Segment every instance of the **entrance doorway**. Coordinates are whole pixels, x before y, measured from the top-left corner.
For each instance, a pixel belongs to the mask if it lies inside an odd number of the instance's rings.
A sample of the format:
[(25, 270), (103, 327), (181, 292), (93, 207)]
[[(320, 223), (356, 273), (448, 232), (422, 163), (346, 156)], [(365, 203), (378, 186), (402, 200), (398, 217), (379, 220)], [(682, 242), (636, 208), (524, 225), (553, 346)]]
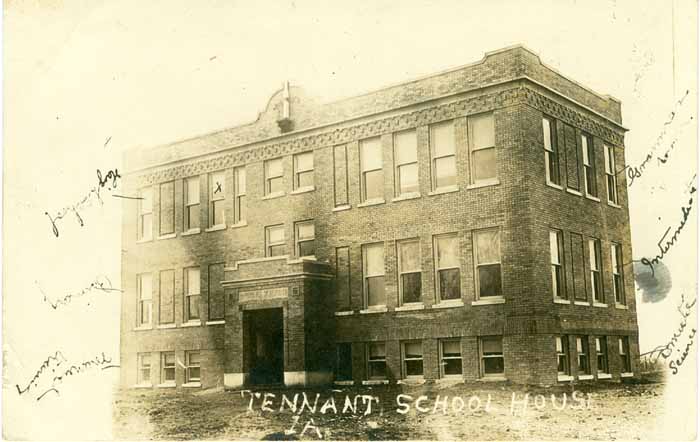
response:
[(250, 370), (250, 383), (255, 384), (274, 384), (283, 383), (284, 358), (283, 323), (283, 308), (271, 308), (273, 309), (250, 310), (245, 312), (245, 323), (248, 328), (248, 340), (246, 352)]

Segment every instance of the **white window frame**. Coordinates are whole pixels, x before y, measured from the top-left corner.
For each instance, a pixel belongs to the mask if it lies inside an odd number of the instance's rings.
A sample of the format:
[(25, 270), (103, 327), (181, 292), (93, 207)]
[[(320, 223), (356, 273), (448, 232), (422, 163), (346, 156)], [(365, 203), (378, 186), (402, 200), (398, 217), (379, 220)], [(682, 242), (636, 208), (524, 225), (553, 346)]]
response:
[[(554, 299), (567, 300), (566, 283), (564, 270), (565, 268), (565, 261), (563, 245), (563, 231), (556, 229), (550, 229), (549, 234), (550, 250), (551, 278), (553, 295)], [(556, 255), (553, 253), (556, 249)], [(554, 240), (555, 244), (552, 243)]]
[(605, 303), (605, 298), (603, 290), (603, 286), (601, 264), (601, 243), (599, 239), (595, 238), (589, 238), (588, 241), (589, 263), (591, 287), (593, 300), (594, 303), (603, 304)]
[[(386, 307), (386, 272), (385, 267), (386, 263), (386, 259), (384, 247), (384, 242), (375, 242), (373, 243), (362, 244), (361, 249), (362, 249), (363, 271), (363, 300), (365, 308), (368, 309), (374, 308), (374, 309)], [(383, 295), (384, 299), (384, 304), (369, 305), (369, 278), (378, 278), (379, 277), (383, 278), (384, 282), (384, 291)], [(369, 248), (375, 248), (375, 247), (382, 251), (382, 260), (381, 273), (376, 273), (370, 274), (367, 267), (368, 265), (367, 253)]]
[[(151, 382), (152, 366), (152, 353), (137, 353), (137, 385), (150, 385), (152, 381)], [(148, 375), (144, 376), (145, 369), (148, 371)], [(144, 363), (146, 359), (147, 364)]]
[[(459, 246), (460, 239), (457, 232), (452, 232), (450, 233), (446, 233), (433, 236), (433, 249), (434, 251), (433, 255), (435, 271), (434, 276), (435, 280), (436, 300), (439, 303), (448, 302), (462, 302), (462, 255), (457, 255), (457, 265), (440, 267), (439, 252), (439, 240), (445, 238), (454, 238)], [(441, 271), (450, 270), (454, 270), (454, 269), (458, 270), (458, 278), (460, 298), (452, 298), (442, 299), (441, 295), (440, 274)]]
[[(195, 177), (190, 177), (183, 180), (184, 208), (184, 232), (193, 231), (199, 229), (201, 225), (200, 200), (200, 176), (193, 176)], [(191, 199), (189, 183), (191, 182), (196, 183), (196, 192), (193, 199), (192, 197)], [(192, 220), (190, 208), (194, 211), (194, 214), (197, 218), (197, 227), (192, 227)]]
[[(423, 342), (420, 340), (401, 341), (401, 351), (402, 373), (404, 379), (423, 379), (425, 371), (424, 354)], [(420, 361), (422, 366), (421, 375), (408, 375), (407, 363), (412, 361)], [(421, 349), (421, 353), (420, 357), (408, 357), (406, 353), (406, 344), (419, 344)]]
[(618, 243), (611, 243), (611, 262), (612, 284), (615, 303), (619, 305), (626, 305), (626, 298), (625, 293), (622, 257), (622, 245)]
[[(398, 197), (415, 194), (420, 194), (420, 185), (419, 168), (417, 142), (417, 134), (415, 129), (401, 131), (393, 134), (394, 158), (395, 192), (395, 196)], [(396, 141), (401, 137), (411, 135), (411, 133), (415, 142), (415, 153), (416, 157), (415, 161), (408, 161), (401, 163), (399, 161), (399, 155), (397, 154), (400, 143)], [(404, 191), (402, 184), (401, 175), (402, 168), (406, 168), (411, 166), (415, 166), (416, 172), (416, 190), (410, 191)]]
[(619, 199), (617, 181), (616, 169), (614, 151), (614, 147), (606, 144), (604, 144), (604, 150), (606, 181), (607, 199), (608, 203), (615, 205), (619, 205)]
[[(283, 224), (276, 224), (276, 225), (265, 226), (265, 256), (268, 257), (279, 256), (283, 256), (288, 253), (283, 253), (280, 255), (272, 255), (272, 247), (282, 246), (286, 246), (286, 231)], [(283, 233), (283, 238), (281, 241), (271, 242), (271, 231), (275, 229), (280, 229)]]
[[(413, 305), (422, 303), (422, 275), (421, 246), (419, 238), (410, 238), (397, 241), (397, 269), (399, 293), (399, 305)], [(404, 291), (403, 274), (412, 274), (414, 273), (418, 273), (421, 280), (421, 292), (419, 295), (420, 299), (418, 301), (406, 302), (404, 300)], [(411, 269), (407, 270), (403, 269), (402, 250), (407, 244), (416, 244), (418, 248), (418, 269)]]
[[(588, 336), (576, 336), (577, 363), (577, 373), (580, 375), (591, 375), (591, 369), (589, 349)], [(581, 372), (581, 364), (582, 356), (586, 364), (585, 369)]]
[[(469, 135), (468, 139), (469, 151), (470, 177), (470, 185), (474, 186), (475, 185), (497, 183), (498, 181), (498, 153), (496, 149), (496, 142), (495, 119), (492, 111), (479, 114), (472, 115), (467, 118)], [(490, 149), (494, 149), (494, 159), (496, 170), (496, 176), (478, 180), (475, 178), (476, 174), (476, 163), (474, 160), (474, 152), (480, 151)], [(486, 117), (487, 115), (492, 120), (493, 132), (493, 145), (477, 147), (474, 146), (474, 130), (473, 123), (474, 119)]]
[[(479, 349), (480, 369), (480, 373), (482, 378), (503, 378), (505, 375), (505, 361), (503, 347), (503, 343), (502, 336), (480, 336), (479, 339)], [(499, 359), (503, 359), (503, 373), (493, 373), (487, 374), (485, 371), (485, 360), (490, 358)], [(492, 340), (494, 339), (500, 339), (501, 345), (501, 350), (500, 357), (498, 354), (492, 355), (485, 355), (483, 349), (484, 351), (484, 340)]]
[[(543, 116), (542, 122), (545, 158), (546, 178), (547, 184), (559, 187), (561, 187), (561, 176), (559, 168), (559, 155), (557, 141), (556, 124), (556, 120), (547, 116)], [(554, 166), (555, 170), (552, 170), (552, 166)]]
[[(308, 151), (293, 155), (293, 161), (294, 177), (293, 184), (294, 190), (309, 190), (315, 188), (314, 177), (314, 151)], [(312, 185), (300, 186), (300, 182), (301, 174), (311, 173), (312, 179)], [(311, 164), (310, 168), (301, 169), (299, 163), (299, 159), (303, 156), (311, 156)]]
[[(458, 185), (457, 179), (458, 175), (457, 168), (457, 145), (454, 121), (450, 120), (432, 124), (429, 127), (430, 150), (431, 160), (431, 190), (436, 191), (445, 188), (453, 187)], [(450, 185), (442, 186), (438, 186), (437, 180), (438, 176), (437, 172), (438, 168), (437, 164), (439, 160), (449, 159), (451, 158), (454, 164), (455, 175), (454, 178), (455, 183)], [(438, 156), (436, 147), (436, 138), (434, 133), (436, 129), (449, 126), (452, 133), (452, 152)]]
[[(446, 379), (461, 379), (463, 376), (462, 355), (461, 340), (458, 338), (449, 338), (447, 339), (440, 339), (439, 342), (440, 373), (440, 377)], [(447, 342), (456, 342), (460, 351), (459, 356), (445, 356), (444, 349), (444, 344)], [(446, 360), (459, 360), (460, 374), (445, 374), (445, 366), (447, 365)]]
[[(264, 161), (264, 171), (265, 187), (265, 196), (275, 195), (284, 193), (284, 163), (282, 157), (278, 157)], [(270, 169), (270, 165), (278, 161), (280, 165), (280, 170), (279, 175), (271, 175)], [(277, 179), (281, 179), (282, 185), (282, 190), (272, 192), (272, 182)]]
[[(185, 355), (185, 379), (186, 383), (201, 383), (201, 360), (197, 363), (192, 363), (191, 358), (193, 354), (198, 355), (201, 359), (201, 353), (199, 350), (187, 351)], [(200, 370), (199, 376), (197, 377), (192, 376), (191, 371), (194, 367)]]
[[(168, 352), (161, 352), (161, 371), (160, 380), (162, 385), (175, 385), (177, 377), (176, 373), (177, 359), (175, 352), (170, 351)], [(173, 361), (172, 365), (166, 366), (166, 359), (168, 355), (173, 355)], [(166, 370), (172, 370), (173, 375), (173, 379), (171, 380), (166, 379)]]
[[(582, 132), (581, 137), (582, 155), (584, 168), (584, 172), (583, 176), (584, 180), (584, 191), (586, 196), (591, 198), (598, 199), (597, 176), (595, 161), (595, 144), (592, 136), (591, 136)], [(592, 184), (589, 180), (588, 172), (590, 171), (593, 180)], [(589, 143), (590, 145), (590, 150), (593, 155), (593, 159), (589, 157)], [(589, 192), (589, 188), (595, 192), (593, 193)]]
[(245, 223), (246, 199), (247, 175), (245, 166), (240, 166), (235, 168), (234, 169), (234, 179), (233, 183), (234, 187), (234, 223)]
[[(152, 273), (142, 273), (137, 276), (137, 292), (138, 296), (137, 315), (137, 327), (147, 327), (152, 325), (153, 317), (153, 277)], [(150, 279), (150, 293), (146, 294), (144, 291), (143, 279), (146, 277)], [(147, 321), (144, 321), (144, 312), (147, 312)], [(145, 294), (149, 297), (144, 297)]]
[[(185, 322), (201, 322), (201, 269), (197, 266), (184, 268), (184, 314)], [(195, 272), (196, 270), (197, 276), (197, 287), (199, 287), (199, 291), (190, 291), (194, 288), (190, 283), (192, 279), (191, 272)], [(197, 315), (193, 317), (190, 307), (190, 298), (194, 298), (195, 305), (197, 305)]]
[[(217, 227), (226, 225), (225, 216), (226, 208), (225, 210), (226, 191), (225, 193), (226, 185), (226, 173), (223, 171), (219, 171), (208, 174), (209, 203), (209, 227)], [(221, 209), (222, 219), (220, 223), (215, 224), (215, 218), (216, 208), (219, 204), (224, 207)], [(213, 190), (213, 184), (218, 176), (220, 179), (221, 191), (215, 193), (218, 188)]]
[[(315, 258), (315, 225), (314, 220), (306, 220), (294, 223), (295, 229), (295, 255), (298, 257), (308, 257)], [(301, 255), (301, 244), (307, 242), (314, 242), (314, 253), (311, 255)], [(300, 226), (311, 226), (313, 230), (314, 236), (311, 238), (302, 239), (300, 236)]]
[[(607, 340), (605, 336), (595, 336), (596, 350), (596, 365), (598, 374), (610, 374), (607, 346)], [(599, 366), (599, 359), (602, 355), (604, 359), (605, 370), (601, 370)]]
[[(571, 374), (570, 353), (569, 348), (568, 335), (555, 336), (555, 345), (557, 356), (557, 370), (559, 376), (570, 376)], [(564, 366), (564, 372), (559, 372), (560, 358), (564, 358), (565, 361)]]
[[(475, 296), (476, 300), (483, 299), (504, 299), (503, 288), (502, 250), (501, 231), (500, 227), (494, 227), (492, 228), (481, 229), (473, 231), (472, 238), (474, 265), (474, 277), (476, 289)], [(498, 261), (480, 263), (478, 260), (478, 247), (477, 236), (482, 233), (488, 232), (496, 230), (498, 238), (499, 252)], [(480, 293), (480, 289), (479, 266), (499, 265), (500, 281), (501, 281), (500, 294), (490, 295), (482, 297)]]
[[(375, 200), (384, 200), (384, 192), (383, 188), (385, 179), (383, 171), (383, 166), (384, 162), (382, 144), (380, 137), (373, 137), (360, 140), (359, 145), (360, 168), (361, 200), (362, 203), (375, 201)], [(380, 196), (372, 198), (368, 198), (367, 193), (367, 173), (380, 171), (382, 178), (381, 182), (382, 186), (380, 193)], [(370, 143), (376, 143), (380, 161), (378, 167), (368, 168), (365, 164), (363, 150), (364, 152), (363, 146), (367, 145)]]
[[(138, 194), (139, 199), (138, 202), (138, 217), (137, 240), (142, 241), (152, 240), (153, 236), (153, 228), (154, 230), (153, 221), (153, 187), (146, 187), (139, 189)], [(144, 200), (150, 200), (150, 209), (144, 209)], [(146, 228), (146, 226), (150, 226), (150, 228)], [(149, 196), (145, 196), (147, 193)]]

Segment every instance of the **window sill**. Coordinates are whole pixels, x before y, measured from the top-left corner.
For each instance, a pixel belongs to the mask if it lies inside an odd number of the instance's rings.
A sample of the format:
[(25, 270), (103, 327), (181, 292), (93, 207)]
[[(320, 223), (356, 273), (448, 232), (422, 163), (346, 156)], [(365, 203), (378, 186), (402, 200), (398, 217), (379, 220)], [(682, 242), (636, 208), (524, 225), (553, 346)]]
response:
[(615, 306), (616, 309), (627, 310), (630, 308), (626, 305), (616, 303)]
[(354, 311), (337, 311), (339, 312), (335, 312), (335, 316), (349, 316), (354, 314)]
[(453, 186), (448, 186), (440, 188), (438, 188), (428, 193), (429, 196), (439, 195), (442, 194), (451, 193), (459, 191), (459, 187), (455, 185)]
[(465, 305), (462, 300), (456, 300), (452, 301), (442, 301), (438, 303), (431, 306), (432, 309), (453, 308), (458, 307), (462, 307)]
[(200, 232), (200, 228), (196, 228), (194, 229), (190, 229), (182, 233), (181, 232), (181, 236), (187, 236), (197, 234), (201, 233)]
[(397, 384), (402, 385), (416, 386), (425, 384), (426, 380), (422, 377), (417, 377), (413, 378), (409, 378), (401, 379), (397, 381)]
[(199, 382), (189, 382), (181, 385), (182, 387), (187, 388), (196, 388), (201, 387), (201, 383)]
[(593, 380), (594, 378), (594, 376), (592, 375), (579, 375), (578, 378), (578, 380)]
[(560, 298), (554, 298), (553, 301), (554, 303), (559, 304), (566, 304), (566, 305), (570, 304), (570, 301), (566, 299)]
[(201, 322), (202, 321), (193, 322), (195, 321), (189, 321), (191, 322), (186, 322), (182, 324), (181, 323), (181, 327), (197, 327), (202, 325)]
[(205, 232), (212, 232), (216, 231), (225, 230), (226, 229), (226, 225), (224, 224), (220, 224), (222, 225), (218, 225), (210, 227), (206, 229), (205, 228)]
[(248, 226), (247, 222), (244, 220), (230, 226), (228, 227), (231, 228), (240, 228)]
[(290, 192), (290, 195), (294, 195), (306, 193), (310, 192), (315, 191), (315, 186), (305, 186), (307, 187), (303, 187), (293, 190), (294, 191)]
[(154, 326), (150, 325), (141, 325), (143, 326), (138, 326), (133, 329), (133, 331), (139, 331), (152, 330)]
[(168, 383), (164, 383), (156, 385), (157, 388), (175, 388), (176, 386), (175, 382), (166, 382)]
[(474, 189), (493, 186), (500, 185), (500, 181), (497, 179), (493, 179), (491, 180), (485, 180), (481, 182), (474, 183), (467, 186), (467, 189)]
[(347, 210), (351, 209), (351, 205), (340, 205), (342, 206), (338, 206), (332, 209), (333, 212), (338, 212)]
[(608, 206), (620, 209), (622, 208), (622, 206), (616, 203), (609, 201), (607, 201)]
[(547, 181), (546, 184), (548, 186), (558, 190), (563, 190), (563, 187), (560, 185)]
[(175, 232), (167, 234), (158, 236), (157, 239), (160, 240), (171, 239), (176, 237), (177, 236)]
[(505, 298), (503, 297), (495, 297), (491, 298), (486, 298), (474, 301), (470, 304), (473, 306), (485, 305), (504, 304), (505, 302)]
[(283, 191), (279, 191), (281, 192), (277, 192), (266, 195), (261, 198), (261, 200), (268, 200), (278, 198), (285, 196), (285, 192)]
[(576, 305), (583, 306), (590, 306), (591, 304), (589, 302), (585, 301), (574, 301), (575, 306)]
[(594, 302), (593, 305), (595, 307), (603, 308), (607, 308), (608, 306), (607, 304), (603, 303)]
[(633, 377), (634, 375), (634, 373), (630, 372), (624, 372), (620, 374), (620, 377), (623, 378)]
[(151, 237), (147, 238), (143, 238), (136, 241), (137, 244), (147, 243), (148, 242), (152, 242), (153, 240), (153, 238)]
[(222, 319), (223, 320), (214, 320), (208, 321), (204, 324), (209, 325), (222, 325), (226, 323), (226, 321)]
[(383, 307), (371, 307), (367, 309), (360, 310), (360, 314), (361, 314), (384, 313), (388, 311), (386, 306), (381, 306)]
[(571, 194), (578, 196), (582, 196), (582, 193), (579, 191), (574, 189), (568, 188), (567, 187), (566, 191)]
[(350, 380), (342, 381), (335, 380), (337, 381), (334, 381), (334, 384), (340, 386), (350, 386), (354, 385), (354, 381)]
[(398, 202), (407, 200), (416, 199), (421, 197), (421, 194), (417, 192), (412, 192), (414, 193), (409, 193), (400, 195), (392, 199), (392, 202)]
[(137, 389), (153, 388), (152, 387), (154, 386), (150, 383), (139, 383), (141, 384), (136, 384), (132, 386), (132, 388)]
[(399, 312), (404, 311), (410, 311), (421, 310), (425, 309), (425, 306), (421, 303), (415, 303), (411, 304), (407, 304), (397, 307), (393, 310)]
[(597, 377), (599, 380), (612, 379), (612, 375), (608, 373), (599, 373), (598, 372)]
[(594, 196), (590, 195), (586, 193), (585, 197), (590, 200), (598, 202), (600, 202), (600, 199)]
[(507, 380), (505, 376), (503, 375), (495, 375), (491, 376), (484, 376), (480, 378), (479, 379), (480, 382), (498, 382), (505, 381)]
[(388, 380), (384, 379), (380, 380), (364, 380), (362, 381), (362, 385), (386, 385), (390, 382)]
[(383, 204), (385, 203), (385, 201), (382, 197), (382, 199), (376, 199), (368, 200), (364, 202), (357, 205), (358, 208), (371, 206)]
[(176, 328), (176, 324), (172, 323), (174, 324), (161, 324), (156, 327), (159, 329), (171, 329)]
[(449, 375), (438, 379), (435, 381), (437, 384), (450, 386), (451, 385), (456, 385), (462, 383), (464, 383), (464, 378), (460, 375)]
[(558, 382), (569, 382), (574, 380), (574, 377), (569, 375), (558, 375)]

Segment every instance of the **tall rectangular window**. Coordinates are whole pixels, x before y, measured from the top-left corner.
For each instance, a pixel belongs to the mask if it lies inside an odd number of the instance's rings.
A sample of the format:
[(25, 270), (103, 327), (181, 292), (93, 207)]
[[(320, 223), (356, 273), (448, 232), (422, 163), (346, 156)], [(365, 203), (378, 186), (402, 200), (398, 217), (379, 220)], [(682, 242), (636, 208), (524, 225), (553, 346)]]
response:
[(209, 197), (210, 202), (209, 207), (209, 227), (220, 226), (225, 225), (225, 176), (224, 172), (217, 172), (209, 175), (209, 186), (210, 190)]
[(405, 378), (414, 378), (423, 376), (423, 355), (422, 342), (418, 341), (413, 341), (411, 342), (406, 342), (402, 343), (402, 362), (403, 374)]
[(476, 184), (494, 181), (497, 179), (497, 160), (495, 144), (495, 140), (494, 121), (492, 112), (469, 117), (468, 119), (471, 174), (471, 183)]
[(601, 267), (601, 252), (600, 241), (597, 239), (588, 239), (589, 251), (589, 262), (591, 286), (594, 302), (605, 303), (602, 284)]
[(352, 381), (352, 347), (351, 343), (340, 343), (336, 345), (336, 364), (335, 379), (338, 381)]
[(138, 304), (138, 326), (149, 326), (152, 322), (152, 273), (145, 273), (137, 276)]
[(548, 117), (543, 117), (542, 122), (544, 143), (545, 155), (546, 177), (548, 183), (556, 185), (560, 185), (561, 183), (559, 171), (559, 158), (556, 134), (556, 124), (555, 120)]
[(246, 170), (244, 166), (234, 168), (234, 223), (243, 223), (246, 219)]
[(185, 203), (184, 214), (184, 231), (196, 230), (200, 228), (200, 178), (196, 176), (186, 179), (184, 182), (184, 199)]
[(578, 374), (590, 374), (589, 354), (588, 337), (586, 336), (576, 336), (576, 342), (578, 362)]
[(613, 146), (604, 145), (605, 155), (605, 166), (607, 190), (607, 194), (608, 202), (617, 205), (618, 203), (617, 181), (615, 159)]
[(502, 337), (498, 336), (492, 336), (488, 337), (480, 337), (481, 367), (481, 371), (482, 377), (501, 376), (504, 374), (504, 361), (502, 341)]
[(200, 267), (192, 267), (184, 270), (185, 302), (184, 301), (185, 313), (185, 317), (186, 321), (198, 321), (200, 318)]
[(284, 192), (284, 182), (282, 158), (276, 158), (264, 162), (265, 188), (265, 195), (279, 194)]
[(420, 244), (418, 239), (411, 239), (397, 242), (398, 268), (399, 283), (400, 305), (412, 303), (421, 303), (421, 267)]
[(416, 130), (409, 130), (394, 134), (394, 151), (395, 173), (395, 196), (399, 196), (419, 192), (418, 171), (417, 144)]
[(581, 134), (582, 153), (584, 168), (584, 185), (585, 191), (588, 196), (596, 197), (598, 196), (597, 189), (596, 174), (594, 145), (592, 137), (586, 134)]
[(613, 289), (615, 302), (621, 305), (625, 305), (626, 303), (624, 288), (622, 253), (622, 248), (620, 244), (613, 243), (611, 246), (611, 263), (612, 267)]
[(558, 230), (550, 230), (549, 234), (550, 244), (550, 253), (551, 271), (553, 296), (556, 298), (563, 299), (567, 298), (564, 281), (564, 270), (563, 247), (563, 233)]
[(454, 123), (451, 121), (430, 125), (430, 148), (431, 154), (432, 190), (457, 185), (456, 158), (456, 151), (454, 131)]
[(168, 384), (172, 385), (175, 384), (175, 374), (176, 358), (174, 352), (162, 352), (161, 369), (161, 384)]
[(558, 375), (570, 375), (569, 353), (568, 336), (557, 336), (556, 339), (557, 365)]
[(174, 313), (174, 288), (175, 270), (164, 270), (159, 273), (159, 324), (171, 324), (175, 322)]
[(151, 384), (151, 353), (139, 353), (137, 356), (138, 370), (137, 383), (142, 385)]
[(138, 231), (137, 240), (148, 240), (152, 239), (153, 229), (153, 207), (152, 203), (153, 199), (153, 191), (152, 187), (139, 189), (138, 196), (139, 197), (138, 204)]
[(473, 233), (473, 243), (475, 259), (476, 290), (479, 298), (496, 297), (502, 296), (501, 262), (500, 241), (500, 232), (498, 228), (478, 231)]
[(385, 273), (384, 264), (384, 243), (374, 243), (372, 244), (366, 244), (362, 246), (363, 258), (363, 271), (364, 281), (365, 303), (366, 307), (371, 307), (386, 306), (385, 284), (384, 277)]
[(300, 257), (315, 256), (315, 231), (314, 220), (309, 221), (299, 222), (295, 224), (296, 254), (296, 255)]
[(350, 264), (350, 258), (349, 247), (337, 247), (336, 252), (336, 311), (345, 311), (350, 310), (351, 306), (350, 295), (351, 297)]
[(160, 197), (159, 206), (160, 204), (159, 235), (165, 235), (175, 233), (175, 215), (174, 192), (174, 181), (165, 183), (162, 183), (159, 188)]
[(286, 254), (286, 249), (284, 225), (280, 223), (280, 225), (269, 226), (265, 228), (265, 253), (267, 257), (281, 256)]
[(434, 254), (436, 287), (439, 297), (439, 301), (456, 300), (461, 299), (460, 264), (459, 239), (457, 233), (434, 236)]
[(334, 184), (334, 197), (335, 207), (347, 205), (349, 203), (348, 196), (348, 170), (347, 149), (347, 144), (333, 146)]
[(185, 378), (187, 383), (197, 383), (201, 381), (200, 372), (201, 361), (200, 358), (200, 351), (188, 351), (185, 356), (186, 368), (186, 376)]
[(631, 365), (631, 361), (629, 345), (629, 339), (626, 335), (622, 337), (619, 337), (618, 343), (621, 366), (622, 373), (632, 373)]
[(314, 187), (314, 156), (312, 151), (293, 155), (294, 175), (294, 190), (301, 189), (308, 189)]
[(608, 374), (609, 372), (608, 364), (607, 347), (607, 342), (605, 337), (595, 337), (596, 347), (597, 372), (600, 374)]
[(360, 143), (361, 187), (361, 198), (362, 202), (374, 200), (381, 200), (384, 196), (384, 180), (381, 141), (379, 137), (361, 140)]
[(386, 379), (386, 356), (385, 343), (381, 342), (367, 343), (367, 372), (369, 380), (382, 380)]
[(461, 345), (459, 339), (445, 339), (440, 341), (440, 374), (442, 378), (456, 376), (462, 377), (462, 364)]

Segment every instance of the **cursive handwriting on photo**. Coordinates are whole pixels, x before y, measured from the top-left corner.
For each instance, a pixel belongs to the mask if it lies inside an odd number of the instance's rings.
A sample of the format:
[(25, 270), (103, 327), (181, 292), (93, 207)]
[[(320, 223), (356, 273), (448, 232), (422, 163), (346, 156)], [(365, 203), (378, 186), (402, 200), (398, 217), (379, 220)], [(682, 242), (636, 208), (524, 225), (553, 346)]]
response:
[(48, 296), (35, 280), (37, 286), (43, 295), (43, 301), (47, 303), (55, 310), (60, 307), (65, 306), (77, 298), (82, 297), (92, 292), (100, 291), (104, 293), (115, 292), (122, 292), (122, 289), (114, 288), (110, 279), (105, 275), (99, 275), (89, 285), (76, 292), (69, 293), (52, 300)]

